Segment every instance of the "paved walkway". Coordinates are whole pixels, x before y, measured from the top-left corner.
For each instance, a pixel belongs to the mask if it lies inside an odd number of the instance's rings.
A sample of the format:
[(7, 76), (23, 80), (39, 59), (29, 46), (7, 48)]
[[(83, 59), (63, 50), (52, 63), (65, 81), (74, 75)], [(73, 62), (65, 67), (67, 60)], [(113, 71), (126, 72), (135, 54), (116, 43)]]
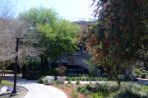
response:
[(25, 81), (20, 81), (19, 80), (18, 85), (20, 85), (28, 89), (28, 91), (27, 96), (26, 94), (24, 98), (67, 98), (66, 94), (60, 90), (51, 86), (47, 85), (40, 84), (36, 83), (33, 81), (27, 81), (23, 80)]

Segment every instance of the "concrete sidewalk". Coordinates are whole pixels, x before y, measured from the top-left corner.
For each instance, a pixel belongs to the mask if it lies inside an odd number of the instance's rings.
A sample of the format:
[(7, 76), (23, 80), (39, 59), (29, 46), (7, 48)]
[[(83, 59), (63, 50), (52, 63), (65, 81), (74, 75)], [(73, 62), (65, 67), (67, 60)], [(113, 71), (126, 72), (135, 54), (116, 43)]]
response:
[(33, 82), (35, 81), (29, 81), (31, 82), (27, 81), (23, 81), (25, 82), (22, 81), (17, 83), (19, 84), (18, 85), (22, 86), (28, 89), (28, 93), (27, 94), (24, 98), (67, 98), (66, 94), (60, 90), (51, 86), (47, 85), (40, 84)]

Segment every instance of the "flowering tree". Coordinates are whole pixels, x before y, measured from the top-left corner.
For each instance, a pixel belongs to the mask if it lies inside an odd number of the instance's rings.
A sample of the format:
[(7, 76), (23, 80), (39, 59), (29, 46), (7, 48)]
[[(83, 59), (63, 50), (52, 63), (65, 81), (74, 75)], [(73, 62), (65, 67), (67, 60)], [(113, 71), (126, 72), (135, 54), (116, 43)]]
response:
[(7, 0), (5, 1), (1, 1), (0, 8), (0, 68), (2, 72), (2, 75), (6, 74), (5, 73), (5, 69), (7, 66), (8, 65), (9, 65), (12, 59), (15, 55), (13, 48), (14, 50), (15, 48), (13, 42), (14, 41), (16, 40), (12, 39), (14, 40), (11, 40), (13, 36), (14, 35), (10, 33), (14, 33), (10, 25), (12, 25), (12, 23), (13, 23), (11, 19), (13, 16), (13, 11), (9, 8), (12, 7), (11, 3), (9, 7), (8, 4), (9, 6), (9, 2)]
[(5, 68), (7, 68), (10, 64), (15, 62), (15, 57), (18, 56), (19, 58), (19, 63), (21, 63), (27, 56), (28, 55), (35, 55), (34, 51), (36, 50), (31, 46), (32, 42), (30, 40), (26, 40), (22, 39), (21, 40), (19, 43), (19, 47), (18, 52), (17, 54), (15, 49), (16, 47), (16, 38), (25, 38), (26, 35), (28, 31), (28, 25), (26, 22), (20, 21), (14, 18), (14, 13), (12, 9), (14, 8), (12, 2), (10, 2), (8, 0), (2, 1), (0, 5), (0, 68), (4, 74)]

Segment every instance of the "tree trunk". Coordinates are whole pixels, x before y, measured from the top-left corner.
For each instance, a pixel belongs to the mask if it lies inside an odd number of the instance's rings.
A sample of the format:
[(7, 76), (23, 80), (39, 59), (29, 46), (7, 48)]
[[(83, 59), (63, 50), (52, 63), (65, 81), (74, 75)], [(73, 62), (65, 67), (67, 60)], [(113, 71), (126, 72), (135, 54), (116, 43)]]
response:
[(121, 85), (121, 82), (119, 78), (117, 79), (118, 87), (122, 86)]
[(115, 76), (117, 83), (119, 88), (121, 86), (121, 82), (119, 77), (118, 76), (118, 75)]

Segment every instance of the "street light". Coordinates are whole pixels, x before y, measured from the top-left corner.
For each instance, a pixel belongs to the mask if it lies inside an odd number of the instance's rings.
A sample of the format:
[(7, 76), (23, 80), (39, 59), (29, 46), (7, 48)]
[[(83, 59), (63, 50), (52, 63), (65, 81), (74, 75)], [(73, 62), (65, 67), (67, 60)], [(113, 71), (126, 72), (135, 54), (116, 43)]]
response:
[[(18, 37), (14, 38), (16, 39), (16, 49), (15, 47), (16, 53), (14, 67), (14, 71), (13, 69), (14, 73), (14, 82), (12, 94), (16, 94), (17, 93), (16, 89), (17, 79), (17, 74), (18, 60), (18, 52), (20, 39), (25, 39), (23, 38)], [(32, 26), (31, 28), (30, 26), (30, 30), (33, 30)]]
[(14, 82), (13, 89), (12, 93), (15, 94), (17, 93), (16, 89), (17, 77), (17, 73), (18, 59), (18, 52), (19, 42), (20, 38), (16, 38), (16, 50), (15, 48), (16, 52), (15, 60), (14, 67)]

